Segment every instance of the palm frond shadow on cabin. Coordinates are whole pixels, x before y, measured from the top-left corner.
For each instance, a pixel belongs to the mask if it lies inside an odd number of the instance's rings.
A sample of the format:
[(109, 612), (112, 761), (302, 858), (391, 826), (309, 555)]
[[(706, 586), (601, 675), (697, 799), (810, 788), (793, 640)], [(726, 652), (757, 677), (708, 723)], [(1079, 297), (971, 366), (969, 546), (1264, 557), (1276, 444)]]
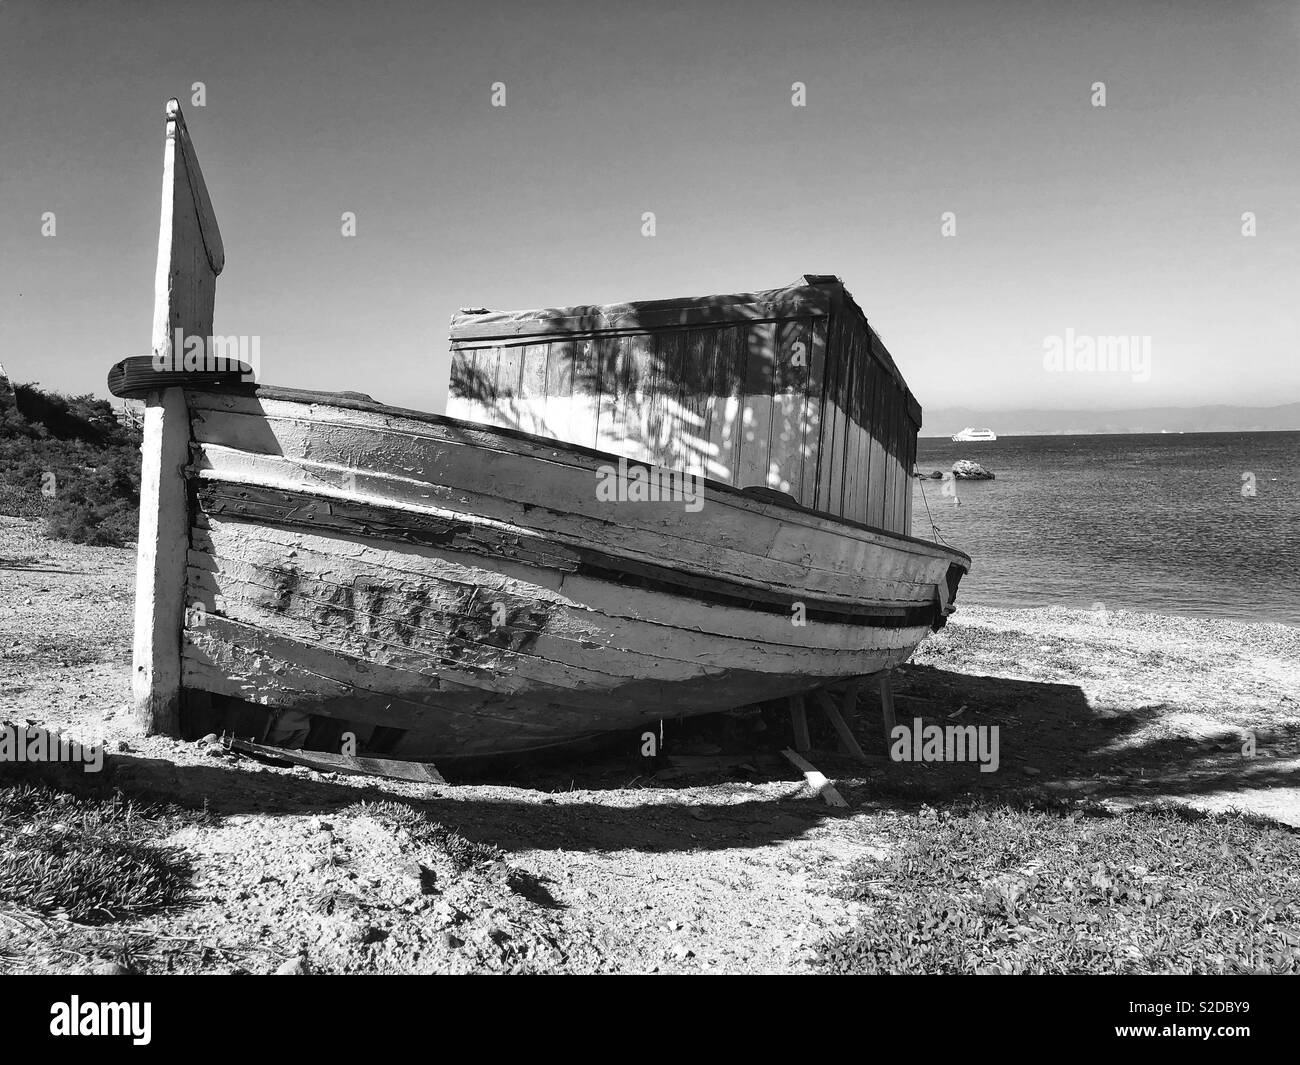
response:
[(765, 291), (608, 305), (516, 312), (466, 311), (452, 317), (452, 364), (447, 413), (467, 421), (520, 430), (670, 469), (681, 469), (737, 488), (774, 490), (804, 506), (892, 532), (911, 532), (912, 465), (921, 412), (886, 348), (838, 277), (806, 275), (789, 286)]
[[(805, 462), (815, 464), (816, 441), (808, 430), (819, 422), (820, 397), (809, 398), (807, 365), (780, 359), (777, 349), (781, 326), (775, 322), (670, 328), (640, 322), (631, 307), (620, 316), (617, 332), (609, 329), (610, 308), (574, 308), (587, 313), (590, 336), (546, 329), (523, 345), (462, 348), (453, 353), (449, 414), (593, 447), (633, 460), (686, 471), (740, 486), (792, 487), (790, 475), (769, 478), (767, 466), (782, 466), (801, 477)], [(699, 320), (723, 321), (735, 297), (696, 300)], [(774, 404), (794, 414), (794, 423), (773, 429), (771, 410)], [(770, 459), (772, 450), (779, 449), (783, 462), (743, 461), (746, 449)], [(798, 326), (805, 351), (812, 345), (805, 323)]]

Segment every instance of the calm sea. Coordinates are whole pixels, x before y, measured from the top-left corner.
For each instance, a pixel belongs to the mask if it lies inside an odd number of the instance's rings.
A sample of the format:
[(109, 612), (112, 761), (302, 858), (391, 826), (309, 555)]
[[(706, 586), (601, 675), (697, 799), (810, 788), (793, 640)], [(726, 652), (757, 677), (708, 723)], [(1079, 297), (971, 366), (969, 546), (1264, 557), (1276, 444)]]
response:
[[(1108, 608), (1300, 624), (1300, 432), (1008, 437), (982, 444), (920, 438), (917, 465), (921, 471), (946, 470), (960, 457), (977, 461), (997, 476), (992, 482), (956, 481), (959, 506), (942, 494), (942, 482), (927, 479), (914, 484), (913, 533), (931, 539), (931, 518), (943, 540), (973, 556), (973, 569), (960, 588), (958, 603), (997, 606), (1063, 605), (1087, 609), (1100, 601)], [(1243, 497), (1243, 487), (1254, 483), (1254, 498)]]

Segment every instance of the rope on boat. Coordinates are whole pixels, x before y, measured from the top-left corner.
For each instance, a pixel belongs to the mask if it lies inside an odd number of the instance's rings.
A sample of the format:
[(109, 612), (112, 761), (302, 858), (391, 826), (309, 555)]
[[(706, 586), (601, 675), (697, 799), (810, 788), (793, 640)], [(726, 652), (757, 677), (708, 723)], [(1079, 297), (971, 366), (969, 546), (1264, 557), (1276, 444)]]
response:
[(924, 489), (924, 480), (917, 478), (921, 490), (923, 501), (931, 527), (933, 537), (937, 543), (950, 547), (941, 537), (939, 527), (934, 523), (930, 510)]

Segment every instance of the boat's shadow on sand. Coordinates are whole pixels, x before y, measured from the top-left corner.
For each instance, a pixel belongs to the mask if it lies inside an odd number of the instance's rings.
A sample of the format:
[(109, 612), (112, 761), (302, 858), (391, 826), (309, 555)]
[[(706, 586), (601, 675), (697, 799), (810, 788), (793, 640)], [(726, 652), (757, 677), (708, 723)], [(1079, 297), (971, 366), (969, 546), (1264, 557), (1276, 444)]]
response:
[(896, 762), (888, 758), (879, 704), (874, 695), (862, 699), (853, 729), (872, 759), (867, 765), (834, 751), (833, 734), (826, 723), (814, 720), (811, 759), (850, 804), (847, 810), (833, 808), (810, 796), (795, 770), (778, 753), (791, 744), (788, 722), (769, 708), (761, 718), (716, 717), (665, 725), (666, 755), (653, 760), (626, 753), (641, 736), (629, 736), (621, 748), (532, 763), (446, 770), (450, 785), (427, 789), (352, 778), (349, 783), (304, 771), (251, 772), (224, 759), (187, 767), (161, 760), (114, 755), (111, 780), (129, 793), (207, 805), (216, 814), (326, 814), (362, 800), (394, 799), (419, 808), (431, 818), (508, 849), (613, 850), (631, 848), (652, 852), (750, 847), (799, 836), (825, 819), (967, 801), (1050, 807), (1089, 803), (1187, 800), (1216, 795), (1220, 809), (1267, 789), (1300, 787), (1297, 732), (1257, 733), (1255, 758), (1242, 754), (1243, 738), (1228, 733), (1202, 741), (1152, 728), (1167, 710), (1159, 705), (1122, 713), (1089, 705), (1078, 686), (963, 674), (914, 665), (900, 673), (896, 686), (898, 724), (972, 725), (998, 729), (998, 770), (981, 773), (979, 763)]

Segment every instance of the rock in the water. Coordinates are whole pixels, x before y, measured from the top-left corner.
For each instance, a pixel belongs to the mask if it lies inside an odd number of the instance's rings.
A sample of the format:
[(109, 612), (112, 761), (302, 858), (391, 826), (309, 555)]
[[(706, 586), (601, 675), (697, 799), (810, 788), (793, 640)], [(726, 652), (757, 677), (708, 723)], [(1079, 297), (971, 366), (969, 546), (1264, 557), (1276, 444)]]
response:
[(942, 471), (935, 470), (937, 471), (932, 471), (929, 475), (929, 479), (942, 479), (943, 475)]
[(959, 460), (952, 465), (953, 476), (958, 479), (966, 479), (979, 480), (994, 479), (994, 474), (989, 471), (979, 464), (970, 460)]

